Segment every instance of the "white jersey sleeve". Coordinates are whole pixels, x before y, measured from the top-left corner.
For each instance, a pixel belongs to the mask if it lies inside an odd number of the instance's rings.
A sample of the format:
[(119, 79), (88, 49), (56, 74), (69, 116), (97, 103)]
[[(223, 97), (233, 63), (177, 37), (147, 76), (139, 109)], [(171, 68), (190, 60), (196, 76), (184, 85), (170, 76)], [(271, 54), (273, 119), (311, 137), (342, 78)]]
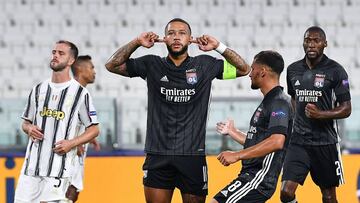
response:
[(86, 92), (85, 95), (84, 99), (80, 106), (79, 112), (79, 116), (80, 120), (86, 128), (92, 125), (100, 123), (98, 122), (96, 110), (93, 104), (92, 98), (88, 92)]
[(36, 106), (35, 95), (37, 95), (39, 90), (38, 89), (39, 86), (37, 86), (33, 88), (28, 97), (26, 106), (21, 117), (22, 119), (30, 121), (32, 123), (33, 123), (35, 116)]

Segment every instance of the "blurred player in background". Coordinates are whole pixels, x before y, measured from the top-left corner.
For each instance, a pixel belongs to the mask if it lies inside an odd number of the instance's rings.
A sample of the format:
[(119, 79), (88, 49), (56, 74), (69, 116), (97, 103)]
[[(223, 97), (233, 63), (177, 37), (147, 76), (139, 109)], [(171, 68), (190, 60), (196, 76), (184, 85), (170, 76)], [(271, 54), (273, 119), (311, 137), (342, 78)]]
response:
[[(174, 18), (165, 26), (165, 37), (161, 40), (158, 35), (152, 32), (143, 33), (115, 52), (106, 64), (106, 68), (113, 73), (128, 77), (140, 77), (147, 81), (148, 93), (147, 136), (145, 145), (146, 159), (143, 167), (144, 175), (143, 182), (146, 201), (150, 203), (170, 203), (175, 186), (180, 189), (184, 203), (195, 202), (201, 203), (205, 201), (208, 189), (207, 176), (207, 166), (205, 156), (205, 132), (212, 79), (231, 79), (249, 74), (250, 67), (241, 56), (218, 41), (212, 36), (204, 35), (195, 39), (192, 38), (190, 25), (182, 19)], [(140, 46), (148, 48), (153, 47), (155, 42), (165, 43), (168, 50), (168, 57), (162, 57), (154, 55), (147, 55), (137, 58), (130, 58), (131, 54)], [(217, 50), (226, 60), (219, 59), (206, 55), (192, 57), (188, 56), (188, 46), (192, 43), (196, 43), (202, 51)]]
[[(88, 147), (88, 143), (77, 147), (77, 154), (78, 156), (75, 161), (75, 165), (73, 174), (71, 180), (71, 184), (67, 190), (66, 197), (76, 203), (80, 191), (83, 190), (84, 168), (85, 159), (87, 152)], [(84, 55), (82, 56), (78, 56), (77, 60), (76, 60), (71, 67), (71, 70), (74, 76), (74, 79), (80, 83), (84, 87), (95, 82), (95, 70), (90, 55)], [(100, 144), (95, 138), (89, 142), (93, 145), (95, 150), (98, 151), (100, 150)], [(79, 121), (78, 129), (77, 130), (77, 134), (82, 134), (85, 130), (85, 125)]]
[(272, 51), (262, 51), (255, 56), (250, 75), (252, 89), (260, 89), (264, 97), (261, 103), (257, 108), (250, 121), (250, 126), (247, 133), (241, 132), (234, 127), (234, 120), (229, 120), (224, 123), (221, 122), (217, 124), (217, 131), (224, 135), (230, 135), (232, 139), (244, 146), (244, 149), (236, 152), (230, 151), (224, 151), (218, 155), (218, 160), (226, 167), (242, 159), (242, 168), (240, 174), (227, 186), (221, 190), (215, 196), (211, 203), (223, 203), (227, 202), (246, 203), (263, 203), (271, 198), (276, 189), (277, 182), (282, 166), (289, 138), (291, 131), (293, 115), (290, 98), (279, 84), (280, 75), (284, 68), (284, 62), (282, 56), (276, 52)]
[(305, 53), (304, 58), (290, 65), (287, 70), (287, 76), (288, 92), (291, 96), (293, 105), (295, 110), (294, 127), (291, 140), (284, 164), (281, 193), (281, 201), (285, 203), (289, 202), (296, 203), (295, 192), (297, 188), (298, 184), (303, 184), (309, 172), (315, 184), (319, 186), (322, 194), (322, 199), (324, 203), (336, 203), (336, 187), (344, 183), (344, 178), (342, 162), (340, 153), (338, 127), (336, 119), (341, 119), (350, 116), (351, 112), (351, 101), (348, 76), (344, 68), (334, 60), (328, 58), (323, 52), (327, 44), (325, 32), (319, 27), (314, 26), (307, 29), (304, 35), (303, 46)]
[[(77, 81), (71, 78), (70, 73), (70, 68), (77, 58), (78, 50), (74, 44), (68, 41), (61, 40), (56, 43), (52, 53), (52, 58), (50, 65), (52, 72), (52, 77), (37, 85), (33, 88), (29, 96), (25, 110), (22, 116), (24, 120), (22, 126), (23, 130), (29, 137), (29, 142), (27, 148), (25, 159), (17, 185), (15, 196), (15, 203), (64, 202), (68, 202), (68, 199), (64, 196), (69, 185), (74, 165), (74, 159), (76, 156), (76, 147), (88, 142), (96, 137), (99, 133), (97, 118), (95, 109), (92, 104), (92, 100), (87, 90), (80, 85)], [(85, 132), (78, 136), (75, 131), (80, 120), (86, 127)]]

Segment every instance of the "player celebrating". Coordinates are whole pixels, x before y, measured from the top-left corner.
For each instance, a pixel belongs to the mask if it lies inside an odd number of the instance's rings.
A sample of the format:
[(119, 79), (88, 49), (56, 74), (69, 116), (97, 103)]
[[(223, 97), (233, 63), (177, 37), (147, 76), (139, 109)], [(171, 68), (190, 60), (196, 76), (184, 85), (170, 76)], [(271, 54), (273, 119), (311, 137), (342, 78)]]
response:
[[(75, 165), (73, 174), (71, 180), (71, 184), (67, 190), (66, 197), (76, 203), (80, 191), (83, 190), (84, 168), (85, 159), (88, 147), (88, 144), (77, 147), (77, 154), (78, 156), (75, 161)], [(94, 66), (89, 55), (84, 55), (78, 57), (74, 64), (71, 66), (71, 70), (74, 76), (74, 79), (80, 83), (84, 88), (89, 84), (94, 83), (95, 79), (95, 71)], [(100, 144), (95, 138), (89, 142), (93, 144), (96, 151), (100, 151)], [(77, 131), (79, 135), (80, 134), (85, 131), (85, 126), (80, 120)]]
[[(250, 70), (249, 65), (235, 52), (209, 35), (204, 35), (196, 39), (192, 38), (190, 25), (182, 19), (176, 18), (169, 21), (165, 28), (165, 36), (162, 40), (154, 32), (145, 32), (115, 52), (106, 64), (106, 68), (114, 73), (129, 77), (140, 77), (147, 81), (148, 93), (147, 135), (145, 145), (146, 159), (143, 166), (144, 176), (143, 180), (146, 202), (167, 203), (171, 202), (173, 192), (175, 187), (180, 189), (184, 203), (193, 202), (204, 203), (207, 193), (207, 166), (205, 156), (205, 132), (211, 86), (213, 78), (224, 79), (230, 79), (246, 75)], [(155, 42), (164, 42), (168, 50), (168, 56), (163, 58), (153, 55), (148, 55), (138, 58), (130, 58), (131, 54), (140, 46), (151, 48)], [(217, 59), (207, 55), (202, 55), (194, 57), (189, 56), (187, 50), (190, 43), (197, 43), (200, 50), (205, 51), (217, 50), (226, 60)]]
[[(81, 86), (78, 82), (70, 77), (70, 67), (76, 59), (78, 54), (78, 49), (72, 42), (62, 40), (57, 42), (52, 52), (52, 59), (49, 66), (53, 69), (51, 78), (35, 86), (30, 93), (26, 107), (22, 117), (24, 120), (22, 127), (24, 131), (29, 137), (29, 142), (27, 148), (25, 159), (18, 182), (15, 194), (15, 203), (42, 202), (68, 202), (65, 194), (70, 182), (70, 178), (72, 174), (74, 159), (76, 155), (76, 147), (88, 142), (96, 137), (99, 132), (97, 118), (95, 108), (93, 107), (91, 98), (87, 90)], [(86, 127), (86, 131), (77, 137), (76, 130), (79, 119)]]
[(305, 58), (290, 65), (287, 70), (287, 76), (288, 92), (291, 96), (295, 110), (294, 127), (291, 140), (284, 164), (281, 193), (281, 201), (287, 203), (296, 203), (295, 192), (297, 188), (298, 184), (303, 184), (308, 173), (310, 172), (313, 182), (320, 187), (322, 195), (322, 199), (324, 203), (336, 203), (336, 187), (344, 182), (343, 169), (340, 154), (338, 129), (336, 119), (347, 118), (351, 113), (351, 102), (348, 77), (343, 67), (333, 60), (329, 59), (323, 52), (327, 44), (325, 32), (319, 27), (314, 26), (307, 29), (304, 35), (303, 46), (305, 53)]
[(242, 159), (242, 169), (238, 177), (216, 195), (211, 203), (263, 203), (269, 199), (275, 191), (277, 182), (285, 155), (285, 151), (291, 131), (293, 114), (290, 99), (279, 85), (279, 79), (284, 67), (284, 61), (279, 53), (272, 51), (262, 51), (255, 56), (250, 75), (252, 89), (260, 89), (264, 97), (261, 103), (257, 108), (250, 121), (249, 131), (245, 133), (235, 129), (232, 119), (226, 123), (217, 123), (217, 131), (225, 135), (229, 135), (236, 141), (245, 146), (244, 149), (236, 152), (226, 151), (219, 154), (218, 159), (223, 165), (227, 166), (236, 162)]

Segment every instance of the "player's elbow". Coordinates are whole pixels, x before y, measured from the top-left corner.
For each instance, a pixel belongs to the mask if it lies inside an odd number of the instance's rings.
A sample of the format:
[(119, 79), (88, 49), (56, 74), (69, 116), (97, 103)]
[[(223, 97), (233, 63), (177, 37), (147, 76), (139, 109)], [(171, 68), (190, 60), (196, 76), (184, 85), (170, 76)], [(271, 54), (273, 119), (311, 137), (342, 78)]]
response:
[(245, 76), (249, 74), (251, 70), (250, 66), (248, 64), (244, 64), (244, 65), (240, 67), (236, 67), (237, 71), (237, 77)]
[(351, 114), (352, 110), (350, 105), (345, 111), (344, 114), (344, 118), (348, 118)]
[(278, 141), (274, 142), (274, 146), (273, 144), (274, 148), (274, 151), (282, 150), (284, 146), (284, 142)]
[(271, 145), (273, 149), (273, 151), (283, 150), (282, 149), (284, 148), (285, 140), (285, 136), (280, 134), (275, 134), (277, 135), (273, 135), (272, 138), (273, 138), (270, 144), (271, 144)]
[(106, 69), (110, 72), (114, 72), (114, 66), (109, 62), (108, 61), (105, 65)]
[(91, 125), (89, 128), (90, 132), (91, 130), (91, 136), (92, 134), (91, 139), (92, 140), (97, 137), (99, 136), (100, 132), (99, 126), (97, 125)]
[(95, 128), (96, 127), (94, 131), (94, 138), (98, 137), (100, 134), (100, 130), (98, 126), (96, 124)]

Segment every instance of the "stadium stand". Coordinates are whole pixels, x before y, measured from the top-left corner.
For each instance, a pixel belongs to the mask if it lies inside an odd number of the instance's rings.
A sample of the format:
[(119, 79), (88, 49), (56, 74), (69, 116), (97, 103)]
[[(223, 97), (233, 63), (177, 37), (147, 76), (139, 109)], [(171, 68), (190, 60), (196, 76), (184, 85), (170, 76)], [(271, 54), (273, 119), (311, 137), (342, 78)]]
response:
[[(163, 36), (165, 24), (173, 17), (181, 17), (189, 21), (192, 26), (194, 36), (206, 33), (213, 35), (241, 54), (249, 63), (257, 52), (264, 49), (276, 49), (283, 55), (286, 65), (303, 57), (302, 42), (302, 34), (309, 25), (319, 25), (324, 28), (328, 36), (329, 45), (325, 52), (344, 66), (350, 75), (350, 82), (354, 99), (354, 114), (344, 122), (345, 129), (344, 141), (350, 140), (352, 144), (348, 146), (360, 148), (360, 128), (355, 121), (360, 118), (356, 104), (360, 102), (360, 81), (355, 79), (360, 73), (360, 0), (218, 0), (60, 0), (0, 0), (0, 72), (0, 94), (1, 102), (0, 121), (8, 121), (1, 127), (0, 143), (2, 147), (16, 143), (14, 138), (19, 129), (20, 121), (19, 117), (24, 106), (23, 103), (32, 86), (49, 76), (48, 66), (52, 44), (59, 39), (68, 39), (78, 45), (81, 54), (89, 54), (93, 56), (97, 73), (96, 84), (89, 86), (98, 109), (103, 129), (102, 133), (111, 133), (111, 143), (117, 142), (117, 146), (141, 148), (145, 139), (146, 113), (146, 86), (143, 80), (127, 80), (109, 73), (104, 67), (106, 60), (116, 49), (142, 32), (152, 30)], [(218, 106), (212, 105), (209, 121), (209, 132), (213, 132), (214, 122), (225, 119), (230, 112), (248, 117), (239, 106), (247, 106), (243, 101), (235, 102), (233, 110), (229, 110), (228, 102), (243, 97), (257, 99), (260, 94), (250, 91), (249, 78), (226, 82), (213, 82), (213, 98), (221, 98), (226, 103)], [(134, 53), (135, 57), (151, 53), (165, 56), (167, 51), (164, 45), (157, 44), (151, 49), (140, 48)], [(189, 47), (190, 54), (197, 55), (203, 53), (193, 45)], [(209, 136), (210, 146), (219, 146), (220, 140)], [(105, 144), (110, 143), (106, 136), (100, 136), (100, 141)], [(235, 115), (236, 119), (247, 125), (247, 121)], [(221, 57), (215, 52), (208, 52), (212, 56)], [(280, 80), (285, 85), (285, 74)], [(137, 139), (136, 134), (143, 136)]]

